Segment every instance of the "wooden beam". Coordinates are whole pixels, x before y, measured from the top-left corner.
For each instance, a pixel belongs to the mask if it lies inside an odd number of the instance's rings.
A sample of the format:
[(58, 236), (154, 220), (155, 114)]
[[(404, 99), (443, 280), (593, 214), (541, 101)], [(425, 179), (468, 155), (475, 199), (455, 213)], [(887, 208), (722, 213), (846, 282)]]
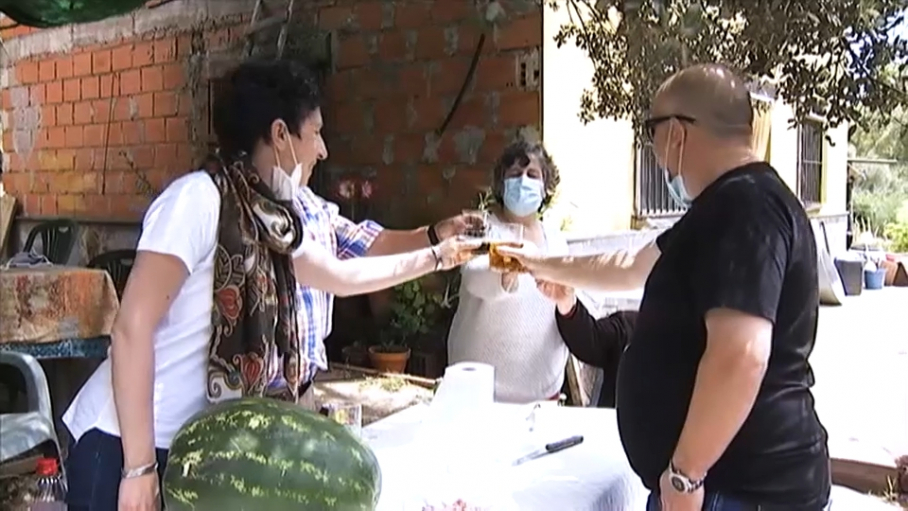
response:
[(393, 378), (398, 378), (422, 387), (430, 389), (434, 388), (438, 381), (421, 377), (400, 373), (389, 373), (378, 371), (374, 369), (360, 367), (337, 363), (329, 363), (329, 369), (334, 370), (357, 372), (368, 375)]

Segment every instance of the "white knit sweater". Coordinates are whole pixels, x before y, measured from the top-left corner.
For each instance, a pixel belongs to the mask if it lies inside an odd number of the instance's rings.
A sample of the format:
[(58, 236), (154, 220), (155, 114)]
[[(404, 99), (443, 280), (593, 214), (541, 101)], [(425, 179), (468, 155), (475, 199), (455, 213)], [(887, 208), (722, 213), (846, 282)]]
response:
[[(520, 275), (517, 291), (508, 292), (501, 287), (501, 274), (489, 269), (488, 256), (475, 258), (461, 269), (462, 279), (459, 294), (459, 305), (453, 320), (448, 341), (449, 365), (466, 361), (488, 363), (495, 367), (495, 400), (501, 402), (525, 403), (549, 398), (559, 393), (563, 384), (567, 359), (569, 352), (557, 329), (554, 303), (539, 292), (532, 277), (528, 275)], [(549, 254), (567, 254), (568, 246), (560, 231), (545, 227), (545, 246), (540, 248)], [(493, 218), (490, 223), (493, 231), (501, 226), (500, 222)]]

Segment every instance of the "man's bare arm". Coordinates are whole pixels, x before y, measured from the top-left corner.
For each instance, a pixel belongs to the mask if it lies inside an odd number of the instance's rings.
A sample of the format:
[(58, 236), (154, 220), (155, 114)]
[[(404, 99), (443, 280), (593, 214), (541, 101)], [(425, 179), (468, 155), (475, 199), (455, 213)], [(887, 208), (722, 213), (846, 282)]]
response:
[(536, 278), (588, 290), (612, 291), (635, 290), (643, 287), (649, 274), (660, 255), (660, 251), (654, 240), (634, 254), (622, 252), (584, 256), (574, 256), (527, 258), (518, 257)]
[(672, 461), (679, 470), (692, 479), (702, 479), (719, 458), (737, 433), (753, 407), (767, 367), (770, 354), (773, 326), (769, 320), (730, 309), (714, 309), (706, 313), (707, 345), (699, 366), (688, 412)]

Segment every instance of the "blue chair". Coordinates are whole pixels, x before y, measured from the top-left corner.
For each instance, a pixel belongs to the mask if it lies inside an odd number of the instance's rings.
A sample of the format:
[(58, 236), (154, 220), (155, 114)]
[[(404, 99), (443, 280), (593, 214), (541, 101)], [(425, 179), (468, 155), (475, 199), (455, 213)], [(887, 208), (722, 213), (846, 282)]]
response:
[(0, 385), (6, 386), (10, 390), (25, 390), (24, 406), (17, 406), (13, 413), (0, 413), (0, 454), (0, 463), (10, 460), (49, 443), (56, 449), (57, 459), (61, 457), (61, 451), (55, 428), (50, 393), (45, 373), (36, 359), (28, 355), (12, 352), (0, 352)]

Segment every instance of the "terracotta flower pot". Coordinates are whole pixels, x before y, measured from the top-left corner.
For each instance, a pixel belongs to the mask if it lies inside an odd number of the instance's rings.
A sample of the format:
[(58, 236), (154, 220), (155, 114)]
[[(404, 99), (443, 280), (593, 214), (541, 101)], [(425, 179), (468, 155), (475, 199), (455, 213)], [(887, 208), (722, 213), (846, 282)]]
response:
[(402, 373), (405, 371), (411, 352), (409, 348), (403, 347), (394, 347), (370, 346), (368, 350), (369, 355), (373, 368), (381, 372), (396, 373)]

